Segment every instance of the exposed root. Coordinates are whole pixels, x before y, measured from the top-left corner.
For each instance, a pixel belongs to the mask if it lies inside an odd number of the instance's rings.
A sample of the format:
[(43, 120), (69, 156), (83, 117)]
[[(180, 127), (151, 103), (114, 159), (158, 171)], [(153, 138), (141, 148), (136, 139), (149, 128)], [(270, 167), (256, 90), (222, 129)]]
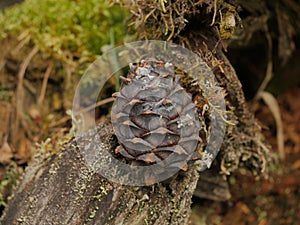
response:
[(269, 33), (267, 25), (266, 24), (264, 28), (265, 32), (265, 35), (267, 40), (268, 48), (268, 61), (267, 68), (266, 72), (265, 77), (258, 90), (254, 99), (257, 100), (262, 92), (263, 92), (270, 81), (272, 79), (273, 75), (273, 67), (272, 50), (273, 50), (272, 43), (272, 39), (270, 33)]
[(276, 124), (277, 136), (277, 141), (279, 158), (282, 160), (286, 159), (285, 158), (284, 144), (284, 140), (283, 123), (281, 117), (280, 108), (276, 99), (271, 93), (263, 91), (264, 92), (260, 92), (259, 97), (263, 100), (270, 110), (275, 120)]

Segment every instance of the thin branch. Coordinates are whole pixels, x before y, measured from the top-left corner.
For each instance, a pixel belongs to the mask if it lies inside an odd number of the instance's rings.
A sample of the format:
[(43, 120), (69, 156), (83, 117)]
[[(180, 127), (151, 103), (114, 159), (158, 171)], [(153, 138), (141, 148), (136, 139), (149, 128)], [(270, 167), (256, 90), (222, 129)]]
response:
[(75, 113), (77, 114), (74, 115), (79, 115), (79, 114), (87, 112), (92, 110), (100, 106), (114, 101), (115, 99), (114, 97), (110, 97), (98, 102), (94, 105), (91, 105)]
[(273, 115), (274, 119), (275, 119), (277, 132), (276, 137), (277, 135), (277, 141), (279, 158), (282, 160), (286, 159), (285, 158), (284, 143), (284, 138), (283, 125), (281, 117), (280, 108), (276, 99), (272, 94), (268, 92), (262, 91), (259, 96), (265, 103), (268, 107)]
[(171, 32), (167, 40), (168, 41), (170, 41), (173, 37), (175, 32), (174, 21), (173, 23), (172, 13), (172, 9), (170, 9), (170, 13), (169, 13), (171, 25)]
[(37, 46), (35, 46), (28, 55), (22, 63), (20, 67), (20, 69), (17, 76), (18, 76), (18, 81), (16, 93), (16, 113), (15, 124), (14, 128), (15, 134), (18, 134), (19, 124), (21, 118), (21, 122), (24, 126), (25, 123), (23, 119), (23, 104), (24, 94), (24, 90), (23, 86), (25, 73), (33, 57), (37, 54), (39, 50)]
[(38, 105), (41, 105), (45, 97), (48, 81), (50, 75), (54, 66), (53, 62), (50, 62), (48, 67), (47, 68), (46, 72), (45, 72), (43, 81), (40, 94), (38, 100)]
[(0, 62), (0, 71), (3, 69), (6, 63), (6, 62), (7, 61), (3, 60), (1, 61)]
[(266, 72), (265, 77), (258, 90), (255, 97), (253, 98), (256, 100), (258, 100), (261, 93), (262, 92), (263, 92), (270, 81), (272, 79), (273, 75), (273, 67), (272, 50), (272, 39), (267, 26), (264, 27), (268, 46), (268, 60)]
[(213, 26), (214, 25), (217, 12), (217, 0), (214, 0), (214, 12), (212, 21), (210, 25), (211, 26)]

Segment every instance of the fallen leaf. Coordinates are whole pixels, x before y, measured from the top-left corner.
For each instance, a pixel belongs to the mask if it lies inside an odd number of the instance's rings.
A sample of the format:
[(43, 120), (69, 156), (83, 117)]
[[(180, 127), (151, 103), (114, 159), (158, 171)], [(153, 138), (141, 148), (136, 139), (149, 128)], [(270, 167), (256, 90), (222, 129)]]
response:
[(28, 139), (24, 138), (25, 139), (22, 139), (17, 152), (14, 156), (14, 157), (19, 165), (24, 163), (28, 162), (31, 157), (31, 153), (30, 151), (31, 147), (31, 143)]
[(294, 162), (292, 166), (293, 169), (296, 170), (300, 168), (300, 160), (298, 160)]
[(3, 164), (9, 164), (13, 156), (12, 150), (11, 149), (8, 143), (5, 141), (1, 147), (0, 152), (0, 163)]

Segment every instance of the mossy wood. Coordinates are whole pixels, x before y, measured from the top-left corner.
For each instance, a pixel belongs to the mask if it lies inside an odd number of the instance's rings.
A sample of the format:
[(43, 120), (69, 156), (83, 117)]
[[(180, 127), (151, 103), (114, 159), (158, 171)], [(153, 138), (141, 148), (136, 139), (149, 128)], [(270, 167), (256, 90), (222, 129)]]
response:
[[(97, 224), (101, 225), (106, 224), (136, 224), (186, 224), (188, 219), (190, 203), (193, 192), (197, 182), (198, 173), (191, 169), (184, 178), (177, 178), (180, 180), (174, 180), (168, 185), (168, 189), (164, 184), (159, 184), (149, 187), (145, 187), (135, 188), (111, 183), (107, 180), (91, 170), (82, 158), (79, 150), (76, 146), (76, 142), (73, 138), (68, 144), (66, 144), (59, 154), (45, 160), (44, 162), (40, 159), (33, 162), (28, 168), (2, 220), (2, 224), (37, 224)], [(103, 123), (98, 126), (98, 131), (89, 131), (84, 138), (86, 143), (91, 142), (97, 132), (107, 149), (115, 148), (117, 144), (113, 135), (113, 129), (109, 123)]]
[[(160, 5), (152, 3), (152, 8), (139, 1), (137, 5), (131, 7), (135, 12), (137, 27), (142, 26), (139, 34), (141, 38), (152, 38), (154, 33), (155, 38), (168, 39), (187, 47), (201, 56), (213, 70), (219, 84), (224, 89), (226, 104), (228, 111), (228, 124), (225, 138), (220, 152), (211, 169), (200, 174), (192, 167), (185, 173), (165, 183), (161, 183), (148, 187), (141, 187), (137, 188), (113, 184), (87, 167), (73, 138), (57, 152), (60, 152), (47, 158), (40, 157), (33, 161), (27, 169), (1, 220), (3, 225), (20, 224), (77, 224), (107, 224), (111, 225), (120, 224), (178, 224), (183, 225), (188, 223), (192, 194), (202, 197), (217, 200), (227, 200), (230, 196), (225, 176), (239, 168), (247, 168), (255, 174), (262, 174), (266, 168), (266, 164), (273, 159), (265, 143), (260, 127), (247, 107), (241, 85), (233, 68), (223, 52), (221, 37), (216, 35), (215, 26), (211, 26), (213, 11), (229, 5), (214, 5), (215, 1), (208, 1), (204, 4), (191, 5), (191, 1), (181, 1), (170, 4), (160, 1)], [(110, 122), (105, 122), (98, 125), (97, 130), (92, 130), (85, 135), (86, 142), (90, 142), (97, 132), (105, 144), (108, 151), (113, 151), (117, 145)], [(185, 6), (184, 14), (178, 14), (177, 11)], [(168, 16), (162, 17), (155, 14), (157, 12)], [(191, 25), (185, 27), (187, 19)], [(163, 19), (163, 23), (154, 19)], [(152, 11), (156, 6), (158, 11)]]

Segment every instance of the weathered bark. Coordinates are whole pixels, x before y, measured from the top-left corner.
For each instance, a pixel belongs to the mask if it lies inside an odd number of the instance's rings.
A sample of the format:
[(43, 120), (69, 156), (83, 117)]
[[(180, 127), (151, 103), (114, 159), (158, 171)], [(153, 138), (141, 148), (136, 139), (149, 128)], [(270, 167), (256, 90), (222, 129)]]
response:
[[(91, 170), (87, 165), (76, 145), (76, 141), (73, 139), (63, 147), (62, 152), (42, 162), (41, 159), (36, 160), (28, 167), (22, 180), (2, 219), (2, 225), (25, 224), (35, 225), (46, 224), (66, 224), (70, 225), (74, 224), (108, 224), (112, 225), (119, 224), (159, 224), (187, 224), (192, 195), (198, 179), (198, 174), (193, 168), (183, 176), (179, 176), (167, 184), (158, 184), (148, 187), (141, 187), (137, 188), (119, 185), (110, 182)], [(113, 131), (110, 123), (102, 124), (98, 126), (98, 132), (101, 140), (109, 148), (114, 148), (116, 144), (113, 135)], [(91, 131), (83, 138), (88, 142), (94, 139), (95, 132)]]

